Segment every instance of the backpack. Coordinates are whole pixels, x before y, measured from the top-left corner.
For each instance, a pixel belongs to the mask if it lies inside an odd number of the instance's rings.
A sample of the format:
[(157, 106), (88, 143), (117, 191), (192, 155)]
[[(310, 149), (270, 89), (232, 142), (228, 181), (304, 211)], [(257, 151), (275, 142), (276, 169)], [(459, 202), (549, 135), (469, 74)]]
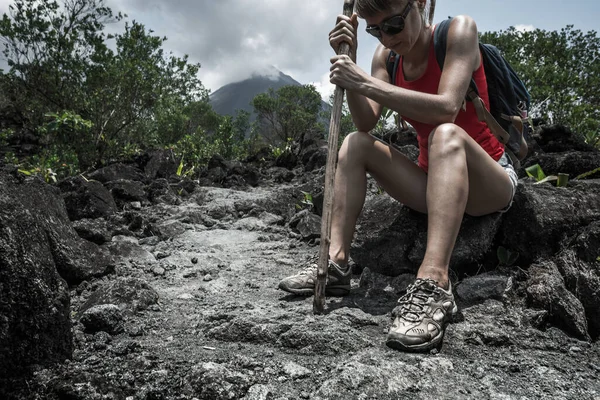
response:
[[(526, 140), (531, 124), (528, 114), (531, 99), (526, 87), (513, 69), (494, 45), (479, 43), (479, 47), (482, 55), (485, 74), (488, 86), (488, 92), (490, 107), (489, 112), (485, 107), (473, 78), (464, 100), (473, 102), (479, 120), (486, 123), (498, 140), (505, 145), (505, 149), (516, 169), (520, 167), (520, 162), (527, 154), (528, 149)], [(446, 53), (447, 37), (451, 19), (443, 20), (436, 28), (434, 35), (434, 48), (438, 65), (443, 69)], [(396, 74), (401, 57), (391, 50), (387, 60), (387, 70), (394, 85), (396, 81)]]

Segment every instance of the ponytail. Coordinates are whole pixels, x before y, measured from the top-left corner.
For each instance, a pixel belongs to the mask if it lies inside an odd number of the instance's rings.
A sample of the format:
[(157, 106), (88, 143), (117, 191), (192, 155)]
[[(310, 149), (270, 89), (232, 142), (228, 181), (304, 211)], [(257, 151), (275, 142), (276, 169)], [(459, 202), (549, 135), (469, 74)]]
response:
[(423, 10), (422, 15), (423, 23), (426, 24), (433, 25), (434, 15), (436, 3), (436, 0), (427, 0)]

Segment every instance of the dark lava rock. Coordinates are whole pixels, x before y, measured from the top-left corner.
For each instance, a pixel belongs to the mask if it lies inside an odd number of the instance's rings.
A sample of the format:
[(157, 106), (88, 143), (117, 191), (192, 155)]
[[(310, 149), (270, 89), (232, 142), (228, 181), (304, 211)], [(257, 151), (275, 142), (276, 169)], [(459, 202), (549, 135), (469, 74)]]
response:
[(115, 201), (109, 191), (105, 188), (103, 184), (97, 181), (87, 181), (81, 177), (68, 178), (57, 185), (63, 193), (63, 197), (70, 220), (78, 220), (84, 218), (91, 218), (91, 219), (110, 216), (116, 212), (117, 208)]
[(507, 276), (489, 273), (482, 274), (466, 278), (460, 284), (456, 286), (456, 292), (462, 300), (469, 303), (480, 302), (490, 299), (502, 299), (505, 291), (508, 285), (508, 278)]
[(588, 339), (587, 324), (584, 307), (578, 299), (565, 287), (565, 283), (555, 264), (548, 262), (532, 265), (529, 269), (529, 279), (527, 283), (527, 294), (529, 302), (535, 308), (547, 310), (549, 313), (550, 322), (564, 329), (579, 338)]
[(111, 241), (112, 236), (109, 230), (106, 220), (99, 218), (97, 219), (82, 219), (73, 222), (73, 227), (79, 236), (84, 239), (100, 245)]
[[(355, 262), (364, 267), (368, 267), (372, 270), (386, 275), (395, 276), (407, 272), (413, 272), (417, 270), (425, 254), (427, 234), (427, 216), (413, 211), (399, 203), (386, 194), (372, 196), (365, 204), (362, 217), (357, 228), (357, 238), (353, 244), (351, 256)], [(501, 214), (493, 214), (482, 217), (472, 217), (466, 216), (463, 221), (451, 260), (451, 268), (459, 269), (478, 262), (491, 250), (497, 232), (500, 226)]]
[(501, 231), (501, 241), (503, 246), (513, 251), (518, 251), (520, 255), (520, 262), (531, 262), (539, 258), (549, 258), (561, 250), (560, 244), (563, 239), (574, 234), (580, 226), (584, 226), (600, 219), (600, 181), (590, 181), (570, 182), (568, 187), (556, 187), (549, 184), (537, 185), (522, 181), (518, 187), (512, 208), (504, 215)]
[(50, 237), (59, 238), (73, 247), (80, 240), (70, 226), (62, 200), (56, 190), (35, 178), (21, 185), (15, 179), (0, 172), (0, 379), (17, 375), (33, 363), (45, 365), (70, 358), (73, 351), (70, 315), (70, 300), (66, 281), (57, 273), (57, 255), (54, 241)]
[(123, 315), (121, 309), (117, 306), (113, 304), (103, 304), (101, 305), (93, 306), (86, 310), (81, 316), (80, 321), (84, 326), (88, 333), (94, 333), (102, 331), (112, 335), (118, 334), (124, 331), (123, 320)]
[(159, 297), (156, 291), (146, 282), (137, 278), (121, 278), (117, 280), (106, 284), (91, 294), (85, 303), (80, 307), (79, 312), (83, 314), (87, 310), (97, 305), (108, 304), (112, 304), (116, 305), (122, 310), (132, 313), (146, 309), (150, 306), (157, 303)]
[(154, 150), (147, 154), (148, 160), (143, 168), (146, 176), (150, 179), (163, 178), (168, 178), (176, 174), (180, 161), (176, 159), (172, 151), (170, 150)]
[(143, 183), (139, 182), (124, 180), (120, 180), (116, 181), (107, 182), (105, 185), (110, 191), (114, 199), (119, 202), (128, 201), (138, 201), (142, 202), (147, 200), (147, 195), (145, 190), (145, 186)]
[(139, 181), (144, 181), (145, 177), (141, 170), (135, 166), (130, 164), (115, 163), (95, 171), (89, 174), (87, 178), (104, 183), (120, 180)]

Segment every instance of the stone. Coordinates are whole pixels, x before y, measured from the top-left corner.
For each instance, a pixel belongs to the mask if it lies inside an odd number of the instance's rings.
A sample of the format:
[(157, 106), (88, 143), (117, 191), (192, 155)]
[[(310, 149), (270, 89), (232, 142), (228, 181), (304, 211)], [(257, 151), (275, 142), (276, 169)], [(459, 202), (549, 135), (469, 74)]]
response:
[(92, 293), (83, 305), (78, 309), (80, 314), (97, 305), (110, 304), (117, 305), (120, 309), (126, 313), (133, 313), (145, 310), (158, 303), (159, 295), (148, 283), (140, 279), (128, 277), (130, 278), (120, 278), (115, 281), (105, 284)]
[(64, 204), (58, 192), (39, 180), (33, 179), (21, 182), (0, 170), (0, 378), (18, 376), (29, 366), (34, 364), (47, 365), (64, 361), (72, 356), (73, 349), (70, 314), (70, 299), (67, 284), (57, 271), (57, 261), (52, 242), (48, 240), (49, 236), (62, 237), (63, 243), (76, 246), (80, 240), (70, 226)]
[(88, 333), (105, 332), (111, 335), (122, 333), (124, 330), (123, 322), (124, 318), (120, 309), (117, 305), (111, 304), (103, 304), (88, 308), (81, 316), (80, 320)]
[(508, 285), (509, 276), (500, 275), (492, 273), (485, 273), (466, 278), (455, 287), (458, 295), (462, 300), (468, 303), (481, 302), (490, 299), (502, 299), (505, 291)]
[(94, 171), (88, 175), (88, 179), (97, 181), (103, 183), (120, 180), (137, 181), (143, 181), (145, 178), (141, 170), (134, 165), (131, 164), (115, 163)]
[(107, 217), (114, 214), (117, 210), (116, 204), (110, 192), (105, 188), (103, 184), (97, 181), (88, 181), (79, 176), (62, 180), (58, 185), (62, 192), (69, 218), (73, 221), (85, 218), (95, 219), (101, 217)]
[(531, 306), (548, 311), (549, 321), (555, 325), (562, 328), (569, 333), (579, 338), (589, 340), (589, 336), (587, 330), (587, 322), (584, 308), (580, 301), (565, 287), (565, 283), (556, 266), (552, 261), (545, 261), (532, 265), (529, 269), (529, 277), (526, 289), (528, 301)]
[(298, 379), (305, 378), (311, 375), (311, 371), (307, 368), (293, 362), (287, 362), (283, 367), (284, 372), (288, 375), (293, 379)]

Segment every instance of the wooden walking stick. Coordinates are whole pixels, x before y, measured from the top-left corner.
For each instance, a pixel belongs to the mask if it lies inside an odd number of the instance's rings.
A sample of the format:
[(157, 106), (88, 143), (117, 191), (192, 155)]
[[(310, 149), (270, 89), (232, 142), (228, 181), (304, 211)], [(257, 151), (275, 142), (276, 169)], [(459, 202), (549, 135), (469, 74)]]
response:
[[(321, 225), (321, 235), (317, 275), (317, 281), (315, 285), (315, 289), (313, 305), (313, 312), (316, 314), (322, 314), (325, 307), (325, 288), (327, 279), (331, 228), (331, 219), (333, 207), (334, 187), (334, 179), (336, 170), (338, 154), (338, 145), (340, 129), (340, 124), (344, 94), (344, 89), (336, 85), (331, 116), (328, 143), (328, 153), (326, 167), (323, 211)], [(344, 0), (343, 14), (349, 17), (352, 15), (354, 7), (354, 0)], [(338, 51), (338, 55), (349, 55), (350, 49), (350, 45), (344, 42), (340, 44)]]

